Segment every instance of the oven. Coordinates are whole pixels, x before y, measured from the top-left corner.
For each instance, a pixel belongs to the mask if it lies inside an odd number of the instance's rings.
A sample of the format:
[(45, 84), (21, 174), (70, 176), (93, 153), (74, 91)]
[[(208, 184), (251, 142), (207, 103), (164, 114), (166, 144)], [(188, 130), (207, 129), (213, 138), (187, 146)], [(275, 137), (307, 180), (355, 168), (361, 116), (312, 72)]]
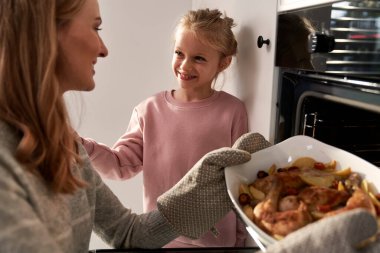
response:
[(308, 135), (326, 143), (348, 151), (380, 167), (380, 1), (354, 1), (343, 1), (321, 6), (280, 13), (278, 19), (278, 33), (276, 49), (276, 64), (279, 68), (277, 109), (275, 127), (275, 144), (295, 135)]

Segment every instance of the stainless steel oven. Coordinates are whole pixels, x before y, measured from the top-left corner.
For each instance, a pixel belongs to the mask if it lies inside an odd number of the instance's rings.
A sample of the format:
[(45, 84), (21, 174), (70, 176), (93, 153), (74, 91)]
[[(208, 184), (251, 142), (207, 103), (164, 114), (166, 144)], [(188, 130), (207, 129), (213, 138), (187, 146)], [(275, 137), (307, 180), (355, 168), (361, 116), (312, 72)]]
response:
[(380, 1), (360, 1), (344, 1), (312, 8), (308, 8), (279, 14), (278, 33), (276, 50), (276, 64), (280, 68), (276, 123), (275, 142), (279, 142), (291, 136), (301, 134), (308, 135), (327, 143), (341, 148), (357, 155), (380, 167)]

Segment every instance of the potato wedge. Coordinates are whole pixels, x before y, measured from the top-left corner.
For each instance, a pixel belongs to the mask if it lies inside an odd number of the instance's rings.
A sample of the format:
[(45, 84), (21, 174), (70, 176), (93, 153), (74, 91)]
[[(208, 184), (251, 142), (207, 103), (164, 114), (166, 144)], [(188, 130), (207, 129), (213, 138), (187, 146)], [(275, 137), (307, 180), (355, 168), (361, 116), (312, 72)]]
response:
[(335, 170), (336, 168), (337, 163), (336, 160), (331, 160), (330, 162), (326, 163), (325, 164), (326, 170)]
[(347, 178), (352, 172), (351, 168), (349, 166), (348, 168), (340, 170), (338, 170), (331, 172), (333, 175), (343, 178)]
[(276, 234), (274, 234), (273, 237), (277, 240), (281, 240), (285, 237), (284, 236)]
[(360, 185), (360, 187), (363, 191), (367, 193), (369, 192), (368, 181), (365, 179), (363, 179)]
[(313, 158), (309, 157), (301, 157), (297, 159), (292, 163), (292, 167), (293, 166), (300, 168), (313, 168), (316, 161)]
[(265, 194), (261, 191), (255, 188), (254, 186), (250, 185), (249, 187), (249, 191), (251, 194), (251, 195), (253, 198), (261, 201), (262, 200), (265, 198)]
[(243, 209), (243, 211), (248, 218), (249, 218), (252, 222), (254, 218), (253, 209), (250, 205), (244, 205), (242, 209)]
[(340, 181), (339, 181), (337, 189), (339, 190), (337, 191), (345, 191), (346, 190), (344, 184)]
[(239, 195), (243, 193), (244, 193), (248, 194), (252, 199), (252, 196), (249, 190), (249, 188), (247, 184), (241, 183), (239, 187)]
[(310, 213), (314, 219), (318, 220), (324, 218), (325, 214), (325, 213), (317, 211), (311, 211)]
[(276, 171), (277, 167), (274, 163), (268, 170), (268, 174), (271, 175), (273, 175)]
[(323, 187), (327, 187), (327, 188), (332, 186), (334, 181), (335, 181), (335, 177), (334, 176), (330, 174), (320, 175), (315, 175), (307, 173), (301, 173), (299, 176), (304, 182), (310, 185), (315, 186)]
[(372, 192), (369, 192), (369, 195), (373, 203), (374, 204), (378, 206), (379, 208), (380, 206), (380, 202)]

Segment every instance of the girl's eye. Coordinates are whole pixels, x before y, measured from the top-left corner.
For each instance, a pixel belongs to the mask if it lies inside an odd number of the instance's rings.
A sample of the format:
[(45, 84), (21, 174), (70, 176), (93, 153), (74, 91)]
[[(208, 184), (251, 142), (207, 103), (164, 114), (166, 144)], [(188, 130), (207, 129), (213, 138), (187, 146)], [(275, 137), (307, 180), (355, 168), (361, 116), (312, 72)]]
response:
[(195, 60), (200, 61), (206, 61), (206, 59), (205, 58), (200, 56), (196, 56), (195, 59)]
[(175, 50), (175, 54), (178, 56), (182, 56), (182, 52), (181, 52), (177, 50)]

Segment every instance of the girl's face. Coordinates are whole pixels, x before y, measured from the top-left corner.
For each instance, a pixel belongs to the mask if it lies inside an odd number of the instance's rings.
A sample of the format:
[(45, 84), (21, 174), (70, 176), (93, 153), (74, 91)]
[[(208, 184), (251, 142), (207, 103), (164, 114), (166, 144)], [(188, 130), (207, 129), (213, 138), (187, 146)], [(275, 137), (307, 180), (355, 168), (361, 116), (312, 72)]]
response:
[(93, 77), (95, 73), (94, 66), (96, 63), (98, 57), (107, 57), (108, 51), (98, 33), (102, 21), (100, 15), (99, 6), (97, 0), (86, 0), (85, 4), (77, 15), (67, 23), (58, 28), (58, 45), (59, 49), (58, 53), (57, 70), (58, 78), (62, 86), (62, 93), (69, 90), (88, 91), (94, 89), (95, 85)]
[(212, 83), (218, 73), (229, 65), (228, 57), (221, 57), (220, 53), (214, 49), (202, 43), (195, 37), (193, 33), (185, 29), (182, 30), (178, 30), (175, 37), (174, 53), (172, 61), (172, 67), (177, 80), (181, 88), (185, 90), (200, 94), (210, 94)]

